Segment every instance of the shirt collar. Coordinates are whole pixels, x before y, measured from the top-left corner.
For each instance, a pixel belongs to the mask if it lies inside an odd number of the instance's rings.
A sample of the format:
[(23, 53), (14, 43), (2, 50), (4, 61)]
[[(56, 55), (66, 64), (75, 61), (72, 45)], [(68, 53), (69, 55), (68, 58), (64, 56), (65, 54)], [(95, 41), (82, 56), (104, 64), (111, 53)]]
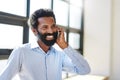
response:
[[(31, 43), (31, 49), (40, 48), (41, 49), (42, 51), (41, 47), (39, 47), (38, 43), (36, 42), (38, 41), (35, 41)], [(54, 49), (52, 45), (50, 48), (50, 50), (52, 50), (53, 52)]]
[(38, 41), (35, 41), (31, 43), (31, 48), (33, 49), (34, 48), (38, 48), (39, 46), (37, 42)]

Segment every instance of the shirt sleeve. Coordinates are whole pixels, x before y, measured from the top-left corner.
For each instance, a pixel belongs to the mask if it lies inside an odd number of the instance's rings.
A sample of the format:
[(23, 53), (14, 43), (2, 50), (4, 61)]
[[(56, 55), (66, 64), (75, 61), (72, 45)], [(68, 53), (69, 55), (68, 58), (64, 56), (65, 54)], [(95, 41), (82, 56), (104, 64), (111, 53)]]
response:
[(21, 53), (20, 49), (14, 49), (11, 54), (9, 58), (5, 67), (0, 74), (0, 80), (12, 80), (12, 79), (20, 69), (20, 51)]
[[(67, 54), (67, 55), (64, 60), (66, 61), (64, 61), (64, 65), (66, 68), (65, 69), (69, 72), (74, 72), (78, 74), (82, 74), (80, 75), (84, 74), (88, 74), (90, 71), (90, 67), (88, 63), (81, 54), (69, 46), (68, 47), (64, 49), (65, 54)], [(67, 58), (68, 55), (69, 58)]]

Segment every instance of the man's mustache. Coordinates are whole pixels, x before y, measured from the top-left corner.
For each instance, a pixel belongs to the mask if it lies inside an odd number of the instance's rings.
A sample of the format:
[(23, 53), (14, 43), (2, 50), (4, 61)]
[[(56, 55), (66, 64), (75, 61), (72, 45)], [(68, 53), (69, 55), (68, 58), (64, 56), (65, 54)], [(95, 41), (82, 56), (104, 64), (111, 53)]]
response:
[(58, 33), (56, 32), (52, 33), (46, 33), (44, 34), (45, 38), (47, 36), (54, 36)]

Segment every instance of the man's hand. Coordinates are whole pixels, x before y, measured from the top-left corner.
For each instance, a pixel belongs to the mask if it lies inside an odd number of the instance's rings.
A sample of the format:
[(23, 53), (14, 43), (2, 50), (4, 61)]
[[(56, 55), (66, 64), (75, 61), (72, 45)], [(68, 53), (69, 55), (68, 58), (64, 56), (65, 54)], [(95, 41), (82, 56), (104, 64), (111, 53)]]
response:
[(63, 28), (58, 28), (58, 37), (56, 42), (60, 48), (64, 49), (68, 47), (68, 43), (65, 41), (64, 32)]

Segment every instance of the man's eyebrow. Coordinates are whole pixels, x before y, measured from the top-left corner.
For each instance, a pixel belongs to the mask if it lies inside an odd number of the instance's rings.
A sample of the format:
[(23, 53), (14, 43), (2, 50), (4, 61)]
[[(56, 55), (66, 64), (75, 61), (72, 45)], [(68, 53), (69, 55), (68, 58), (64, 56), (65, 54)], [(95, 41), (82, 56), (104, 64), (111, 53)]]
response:
[(40, 26), (48, 26), (48, 24), (43, 24)]
[(51, 25), (53, 26), (57, 25), (55, 24), (55, 23)]

